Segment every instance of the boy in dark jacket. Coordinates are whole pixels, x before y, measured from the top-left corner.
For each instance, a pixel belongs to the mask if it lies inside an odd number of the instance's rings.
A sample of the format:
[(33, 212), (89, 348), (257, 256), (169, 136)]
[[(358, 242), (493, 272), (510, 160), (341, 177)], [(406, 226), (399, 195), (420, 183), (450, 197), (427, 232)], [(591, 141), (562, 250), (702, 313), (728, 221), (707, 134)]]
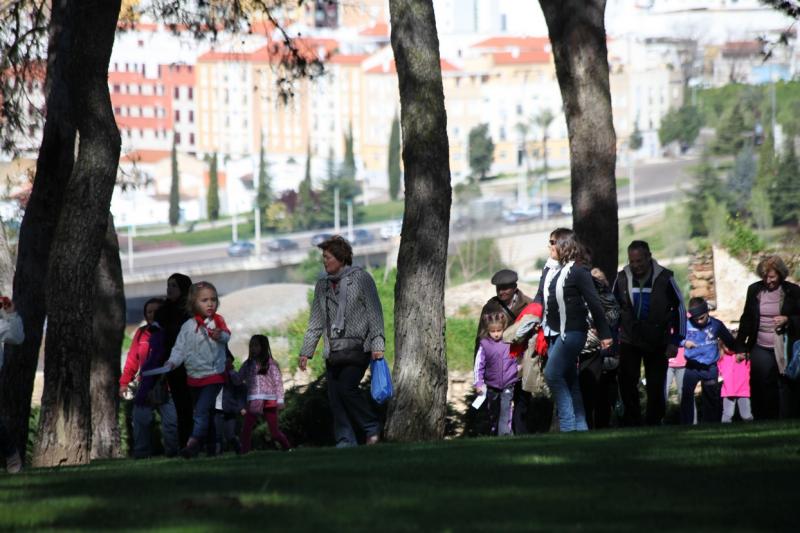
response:
[[(240, 416), (246, 407), (247, 390), (245, 385), (236, 385), (226, 376), (226, 381), (217, 399), (214, 414), (214, 423), (216, 434), (216, 453), (221, 453), (230, 449), (240, 454), (242, 449), (238, 438), (237, 423)], [(231, 371), (233, 368), (234, 356), (226, 347), (226, 370)]]

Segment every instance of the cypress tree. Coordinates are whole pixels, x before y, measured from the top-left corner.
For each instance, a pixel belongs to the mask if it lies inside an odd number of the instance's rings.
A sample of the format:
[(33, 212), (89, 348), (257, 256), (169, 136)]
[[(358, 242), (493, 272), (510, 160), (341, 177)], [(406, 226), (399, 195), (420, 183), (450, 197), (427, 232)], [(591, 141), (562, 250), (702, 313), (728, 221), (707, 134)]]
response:
[(207, 215), (209, 220), (214, 221), (219, 218), (219, 191), (217, 169), (217, 155), (215, 152), (212, 156), (209, 167), (209, 184), (207, 194)]
[(300, 184), (298, 191), (298, 201), (295, 214), (296, 226), (303, 229), (308, 229), (314, 226), (314, 212), (316, 208), (313, 195), (311, 176), (311, 149), (309, 144), (306, 162), (304, 179)]
[(171, 156), (171, 184), (169, 202), (169, 224), (174, 229), (179, 222), (180, 214), (180, 193), (179, 174), (176, 145), (173, 137), (173, 144)]
[(257, 193), (256, 200), (257, 208), (261, 211), (262, 220), (266, 220), (266, 214), (269, 207), (272, 202), (271, 177), (268, 172), (262, 133), (262, 137), (261, 142), (259, 158), (259, 166), (257, 186)]
[(398, 116), (394, 116), (392, 123), (389, 143), (388, 164), (389, 192), (391, 200), (397, 200), (399, 195), (401, 174), (400, 159), (401, 155), (400, 128)]
[(786, 140), (783, 154), (780, 160), (774, 187), (770, 190), (769, 194), (772, 204), (772, 210), (775, 222), (779, 224), (796, 222), (800, 216), (800, 178), (798, 170), (799, 165), (794, 145), (794, 138), (790, 136)]

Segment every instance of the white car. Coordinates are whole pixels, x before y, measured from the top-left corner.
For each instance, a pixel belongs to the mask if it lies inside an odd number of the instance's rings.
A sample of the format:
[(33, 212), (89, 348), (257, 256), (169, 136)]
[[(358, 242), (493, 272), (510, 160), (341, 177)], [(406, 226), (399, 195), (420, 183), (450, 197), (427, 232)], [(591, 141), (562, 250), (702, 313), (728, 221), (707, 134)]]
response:
[(382, 226), (379, 231), (381, 239), (388, 240), (392, 238), (397, 237), (401, 235), (402, 225), (402, 220), (394, 220)]

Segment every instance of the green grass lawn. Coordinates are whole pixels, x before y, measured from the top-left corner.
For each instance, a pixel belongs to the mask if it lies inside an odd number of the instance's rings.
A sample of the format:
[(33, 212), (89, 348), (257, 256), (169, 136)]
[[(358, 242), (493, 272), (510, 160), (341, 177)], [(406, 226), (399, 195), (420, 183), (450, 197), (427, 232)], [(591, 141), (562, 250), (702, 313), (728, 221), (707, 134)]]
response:
[(414, 444), (383, 444), (375, 447), (341, 450), (331, 448), (299, 449), (293, 453), (259, 452), (243, 457), (230, 456), (192, 460), (170, 459), (99, 461), (87, 467), (29, 470), (17, 476), (0, 476), (0, 529), (224, 531), (559, 531), (792, 531), (796, 526), (796, 491), (800, 467), (800, 426), (797, 422), (685, 428), (673, 427), (505, 438), (485, 438)]
[(368, 223), (394, 219), (401, 219), (404, 212), (404, 200), (392, 201), (359, 206), (358, 209), (362, 212), (363, 216), (360, 223)]
[[(134, 237), (134, 245), (137, 246), (167, 242), (173, 242), (182, 245), (195, 245), (222, 242), (230, 242), (232, 237), (232, 227), (230, 223), (220, 222), (218, 226), (214, 228), (203, 230), (197, 230), (188, 232), (184, 229), (180, 229), (175, 232), (143, 237)], [(242, 222), (238, 224), (238, 235), (239, 239), (252, 239), (254, 235), (253, 223), (249, 222)]]

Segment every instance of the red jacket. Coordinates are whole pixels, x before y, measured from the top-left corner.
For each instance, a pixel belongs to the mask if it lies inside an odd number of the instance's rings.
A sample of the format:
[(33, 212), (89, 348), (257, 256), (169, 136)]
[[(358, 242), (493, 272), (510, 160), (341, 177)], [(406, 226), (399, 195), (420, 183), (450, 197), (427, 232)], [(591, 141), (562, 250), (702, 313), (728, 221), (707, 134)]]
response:
[(125, 389), (135, 376), (147, 359), (149, 353), (150, 335), (147, 324), (137, 329), (127, 355), (125, 363), (120, 379), (120, 389)]

